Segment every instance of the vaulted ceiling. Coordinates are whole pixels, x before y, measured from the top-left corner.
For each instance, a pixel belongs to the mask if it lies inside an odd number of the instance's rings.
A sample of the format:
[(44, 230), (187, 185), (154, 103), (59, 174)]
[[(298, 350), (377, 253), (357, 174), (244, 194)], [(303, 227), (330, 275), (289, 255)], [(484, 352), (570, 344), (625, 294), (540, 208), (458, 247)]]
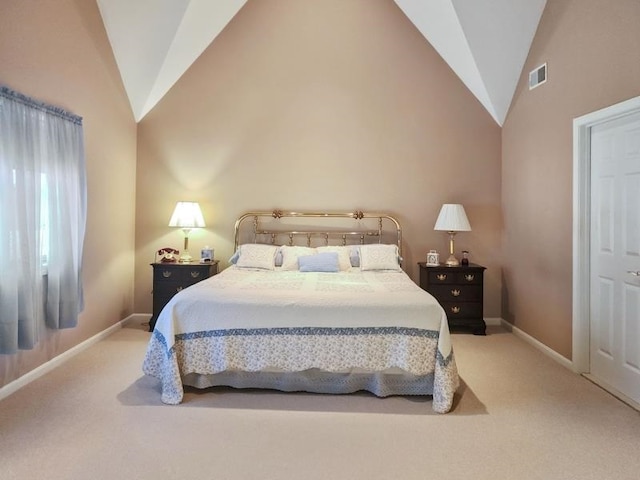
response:
[[(507, 114), (519, 77), (547, 0), (393, 0), (482, 104), (498, 124), (502, 125)], [(136, 121), (141, 120), (156, 104), (217, 36), (248, 0), (97, 0), (106, 29)]]

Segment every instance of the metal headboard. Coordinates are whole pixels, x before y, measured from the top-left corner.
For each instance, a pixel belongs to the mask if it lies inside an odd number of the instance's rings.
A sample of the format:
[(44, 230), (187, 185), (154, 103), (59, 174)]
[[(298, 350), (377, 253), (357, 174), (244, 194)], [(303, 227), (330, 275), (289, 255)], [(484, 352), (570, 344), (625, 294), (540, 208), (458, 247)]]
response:
[[(239, 217), (235, 223), (234, 231), (234, 251), (238, 249), (240, 238), (240, 230), (243, 222), (253, 219), (253, 243), (289, 244), (290, 245), (299, 244), (300, 239), (306, 240), (307, 246), (311, 246), (312, 241), (323, 241), (326, 246), (332, 242), (338, 245), (374, 243), (374, 241), (365, 242), (366, 239), (376, 239), (378, 244), (382, 242), (383, 233), (391, 231), (398, 246), (400, 256), (402, 256), (402, 232), (399, 222), (391, 215), (380, 213), (367, 213), (357, 210), (350, 213), (304, 212), (284, 212), (280, 210), (274, 210), (270, 212), (248, 212)], [(351, 219), (356, 220), (354, 229), (352, 224), (340, 227), (325, 228), (315, 225), (311, 228), (305, 228), (289, 230), (277, 228), (265, 228), (264, 221), (268, 218), (272, 226), (274, 220), (279, 221), (285, 218), (296, 218), (307, 219), (311, 218), (326, 219)], [(372, 225), (359, 225), (364, 219), (377, 219), (377, 228), (366, 228)], [(388, 222), (392, 228), (382, 229)]]

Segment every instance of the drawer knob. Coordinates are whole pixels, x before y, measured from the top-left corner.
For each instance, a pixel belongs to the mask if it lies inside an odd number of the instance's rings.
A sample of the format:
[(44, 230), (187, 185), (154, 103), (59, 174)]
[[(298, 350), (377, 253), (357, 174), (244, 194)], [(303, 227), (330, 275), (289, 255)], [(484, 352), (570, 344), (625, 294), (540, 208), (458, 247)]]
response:
[(436, 277), (439, 281), (443, 281), (446, 280), (447, 276), (446, 274), (437, 274)]
[(171, 276), (172, 272), (170, 271), (164, 270), (162, 273), (163, 277), (165, 278), (169, 278)]
[(177, 287), (176, 290), (176, 292), (179, 292), (184, 288), (180, 286), (181, 287)]
[(200, 272), (198, 271), (191, 271), (190, 273), (192, 278), (194, 278), (194, 279), (199, 277), (200, 276)]
[(455, 314), (458, 314), (460, 311), (460, 307), (456, 306), (452, 307), (451, 308), (451, 312)]
[(460, 294), (460, 290), (456, 289), (452, 290), (451, 291), (451, 295), (455, 297), (458, 297)]
[(472, 274), (466, 274), (465, 277), (466, 280), (470, 282), (474, 280), (474, 275)]

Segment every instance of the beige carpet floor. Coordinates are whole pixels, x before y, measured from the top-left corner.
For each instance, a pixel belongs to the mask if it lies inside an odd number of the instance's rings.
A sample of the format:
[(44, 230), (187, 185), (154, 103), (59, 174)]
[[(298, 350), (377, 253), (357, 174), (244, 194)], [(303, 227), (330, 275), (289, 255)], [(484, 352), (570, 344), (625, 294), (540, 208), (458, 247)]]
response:
[(138, 324), (119, 331), (0, 402), (0, 480), (13, 479), (323, 479), (518, 479), (600, 479), (640, 479), (640, 413), (563, 367), (508, 332), (495, 328), (485, 337), (454, 333), (453, 341), (462, 383), (452, 412), (442, 416), (432, 412), (430, 399), (405, 397), (380, 399), (364, 393), (342, 396), (282, 393), (271, 391), (219, 389), (188, 390), (183, 404), (174, 407), (161, 404), (158, 382), (141, 374), (141, 365), (149, 334)]

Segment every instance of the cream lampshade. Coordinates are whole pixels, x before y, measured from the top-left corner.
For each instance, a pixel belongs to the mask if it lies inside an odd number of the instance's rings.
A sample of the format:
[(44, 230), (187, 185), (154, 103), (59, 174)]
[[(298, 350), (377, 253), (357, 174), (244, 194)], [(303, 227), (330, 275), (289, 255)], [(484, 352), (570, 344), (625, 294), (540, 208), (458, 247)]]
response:
[(169, 227), (181, 227), (185, 235), (184, 242), (184, 248), (182, 254), (180, 255), (179, 262), (184, 263), (191, 262), (193, 259), (188, 251), (188, 242), (191, 229), (196, 228), (201, 228), (206, 226), (204, 220), (199, 204), (196, 202), (177, 202), (176, 206), (169, 222)]
[(454, 242), (454, 237), (457, 232), (462, 231), (472, 231), (463, 206), (460, 204), (443, 204), (435, 225), (434, 230), (441, 231), (445, 231), (449, 233), (450, 237), (449, 245), (450, 255), (445, 264), (448, 266), (456, 266), (460, 264), (459, 260), (455, 257)]

